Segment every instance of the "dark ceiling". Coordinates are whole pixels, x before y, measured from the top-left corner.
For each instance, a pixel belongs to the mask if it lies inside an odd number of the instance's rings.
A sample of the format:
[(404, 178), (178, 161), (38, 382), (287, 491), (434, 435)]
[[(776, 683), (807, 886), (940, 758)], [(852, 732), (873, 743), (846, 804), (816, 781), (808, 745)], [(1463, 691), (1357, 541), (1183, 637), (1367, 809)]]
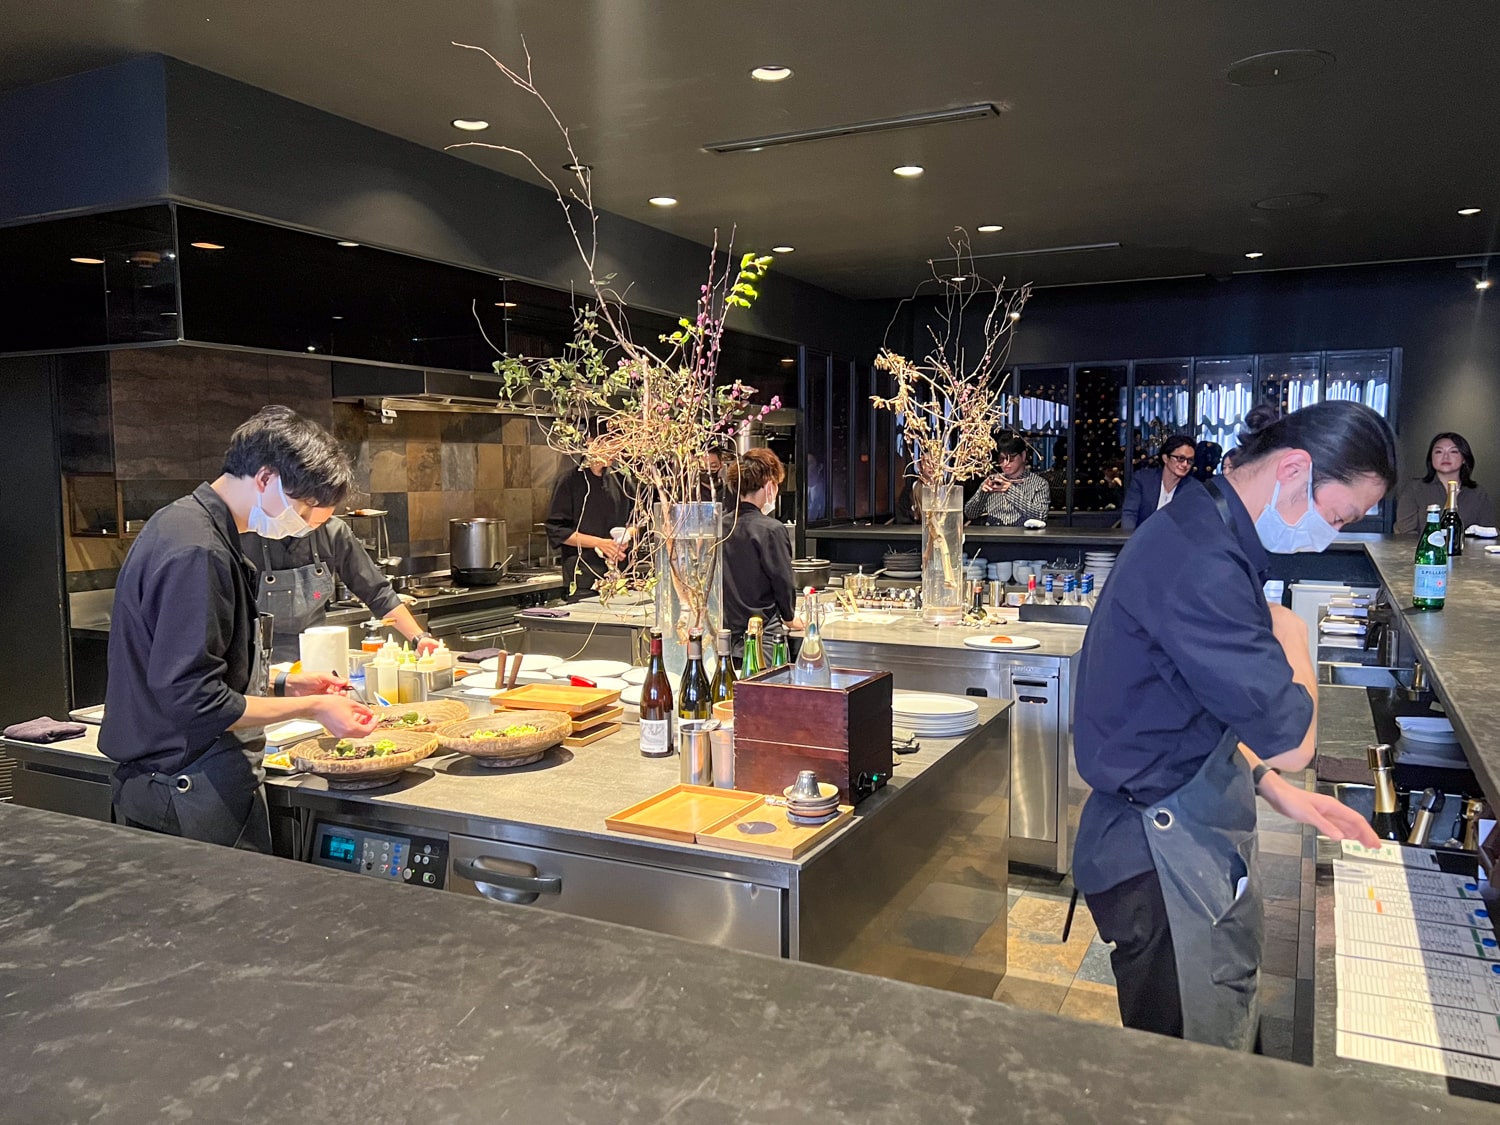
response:
[[(1437, 3), (1184, 0), (1150, 3), (977, 0), (578, 0), (193, 0), (70, 0), (66, 5), (0, 0), (0, 88), (27, 85), (147, 51), (169, 55), (436, 149), (466, 138), (448, 124), (452, 117), (485, 117), (493, 126), (473, 138), (525, 148), (549, 171), (566, 159), (541, 110), (480, 55), (448, 45), (466, 40), (519, 64), (524, 33), (540, 85), (590, 165), (600, 206), (702, 242), (734, 223), (739, 247), (795, 246), (776, 268), (853, 297), (906, 295), (958, 225), (968, 228), (985, 275), (1052, 285), (1488, 253), (1500, 212), (1500, 63), (1500, 6), (1486, 1)], [(706, 143), (985, 102), (1002, 107), (998, 117), (726, 155), (704, 152)], [(1299, 82), (1236, 87), (1225, 76), (1236, 59), (1289, 48), (1327, 52), (1327, 65)], [(517, 158), (470, 148), (453, 156), (533, 179)], [(1256, 200), (1315, 192), (1323, 202), (1294, 209), (1257, 209)], [(752, 66), (789, 65), (794, 77), (773, 86), (750, 80)], [(1036, 254), (1042, 249), (1117, 243), (1117, 248)], [(922, 164), (925, 176), (901, 180), (892, 167)], [(669, 212), (646, 203), (657, 194), (680, 199)]]

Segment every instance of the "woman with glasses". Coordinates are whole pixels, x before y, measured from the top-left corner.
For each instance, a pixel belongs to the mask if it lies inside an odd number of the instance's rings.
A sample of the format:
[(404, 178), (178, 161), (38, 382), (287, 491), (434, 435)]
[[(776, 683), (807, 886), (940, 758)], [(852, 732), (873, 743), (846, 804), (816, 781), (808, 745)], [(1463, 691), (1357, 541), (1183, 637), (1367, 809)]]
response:
[(1459, 481), (1458, 507), (1461, 523), (1466, 528), (1474, 525), (1495, 527), (1493, 503), (1485, 490), (1476, 483), (1472, 476), (1475, 460), (1471, 447), (1465, 438), (1453, 431), (1436, 434), (1429, 446), (1425, 476), (1408, 484), (1399, 496), (1394, 530), (1396, 534), (1416, 534), (1424, 524), (1426, 508), (1432, 504), (1445, 505), (1448, 481)]
[(1171, 503), (1183, 490), (1201, 487), (1200, 483), (1190, 475), (1194, 466), (1195, 456), (1193, 439), (1184, 435), (1176, 435), (1166, 439), (1160, 450), (1161, 468), (1150, 468), (1137, 471), (1133, 475), (1121, 510), (1121, 527), (1131, 531), (1153, 513)]
[(988, 525), (1015, 526), (1031, 519), (1046, 520), (1050, 509), (1051, 487), (1045, 477), (1030, 471), (1028, 463), (1028, 447), (1021, 438), (1009, 437), (998, 441), (999, 471), (985, 478), (978, 492), (965, 504), (964, 517)]

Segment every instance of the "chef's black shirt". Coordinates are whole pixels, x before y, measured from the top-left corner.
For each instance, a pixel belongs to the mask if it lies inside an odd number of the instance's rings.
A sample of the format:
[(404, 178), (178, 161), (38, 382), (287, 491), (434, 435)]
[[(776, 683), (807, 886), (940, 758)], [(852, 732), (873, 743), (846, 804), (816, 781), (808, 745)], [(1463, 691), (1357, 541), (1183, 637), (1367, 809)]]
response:
[(597, 476), (585, 467), (562, 471), (557, 482), (546, 525), (550, 546), (559, 551), (565, 596), (575, 599), (592, 594), (597, 580), (607, 572), (608, 563), (592, 549), (566, 545), (564, 541), (576, 532), (609, 539), (613, 528), (630, 525), (633, 506), (617, 475), (607, 471)]
[(724, 627), (737, 639), (744, 634), (750, 617), (759, 616), (768, 621), (790, 621), (794, 615), (796, 589), (791, 562), (791, 549), (786, 527), (752, 504), (741, 502), (736, 515), (726, 517), (733, 521), (722, 549)]
[(215, 748), (249, 747), (261, 739), (226, 733), (244, 713), (258, 644), (254, 567), (241, 554), (235, 522), (227, 505), (207, 483), (151, 516), (128, 554), (117, 581), (108, 648), (108, 686), (98, 748), (111, 759), (147, 770), (174, 774)]
[[(1221, 479), (1206, 487), (1186, 490), (1139, 527), (1122, 550), (1096, 605), (1080, 652), (1074, 723), (1075, 756), (1080, 777), (1095, 791), (1121, 795), (1148, 806), (1189, 782), (1228, 731), (1265, 759), (1299, 746), (1312, 719), (1312, 701), (1305, 687), (1293, 681), (1291, 668), (1274, 634), (1263, 586), (1270, 564), (1251, 517), (1233, 489)], [(1141, 814), (1132, 806), (1090, 800), (1083, 812), (1074, 850), (1074, 883), (1086, 893), (1100, 893), (1154, 868)], [(1226, 524), (1215, 503), (1215, 492), (1222, 495), (1230, 518)]]

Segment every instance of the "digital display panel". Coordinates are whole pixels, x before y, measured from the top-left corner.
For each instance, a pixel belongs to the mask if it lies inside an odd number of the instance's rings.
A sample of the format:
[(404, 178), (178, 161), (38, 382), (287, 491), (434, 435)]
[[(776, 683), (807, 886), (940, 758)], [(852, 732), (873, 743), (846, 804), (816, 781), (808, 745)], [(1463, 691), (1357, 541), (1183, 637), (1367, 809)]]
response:
[(356, 842), (353, 837), (333, 834), (329, 833), (324, 836), (321, 851), (321, 858), (344, 863), (354, 863), (356, 855)]

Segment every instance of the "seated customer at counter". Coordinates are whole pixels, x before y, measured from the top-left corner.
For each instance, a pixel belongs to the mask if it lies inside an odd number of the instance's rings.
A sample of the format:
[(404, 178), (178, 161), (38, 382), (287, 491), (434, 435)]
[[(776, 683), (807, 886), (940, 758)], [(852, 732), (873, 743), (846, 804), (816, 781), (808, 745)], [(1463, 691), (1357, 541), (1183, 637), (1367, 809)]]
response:
[(112, 813), (119, 824), (267, 853), (271, 851), (269, 816), (262, 783), (263, 727), (296, 718), (312, 719), (339, 737), (363, 736), (375, 727), (372, 711), (340, 694), (348, 686), (326, 673), (282, 674), (269, 686), (256, 593), (256, 568), (242, 553), (239, 536), (249, 530), (273, 541), (303, 534), (314, 511), (339, 503), (353, 478), (348, 460), (331, 433), (283, 406), (270, 406), (239, 427), (232, 436), (219, 477), (152, 515), (129, 552), (118, 577), (108, 648), (109, 679), (98, 749), (117, 763), (112, 780)]
[(565, 469), (559, 474), (546, 524), (550, 546), (559, 551), (565, 600), (576, 601), (591, 596), (611, 563), (619, 563), (628, 553), (629, 545), (613, 539), (613, 528), (629, 526), (632, 518), (633, 505), (618, 474), (609, 470), (607, 460), (595, 457), (571, 470)]
[(273, 540), (249, 531), (239, 537), (243, 552), (259, 568), (257, 605), (261, 612), (273, 615), (274, 639), (271, 658), (275, 661), (293, 661), (299, 658), (299, 636), (302, 631), (324, 624), (334, 597), (335, 573), (377, 618), (388, 619), (408, 640), (416, 642), (419, 652), (436, 648), (437, 640), (423, 630), (346, 523), (332, 515), (331, 505), (309, 511), (304, 529), (296, 535)]
[(1150, 515), (1169, 504), (1186, 489), (1200, 487), (1200, 483), (1190, 476), (1195, 460), (1193, 439), (1183, 434), (1166, 438), (1161, 447), (1160, 456), (1161, 467), (1142, 469), (1133, 474), (1121, 512), (1121, 527), (1128, 530), (1134, 529)]
[(1475, 482), (1472, 476), (1475, 460), (1470, 444), (1458, 433), (1444, 432), (1436, 435), (1429, 444), (1425, 476), (1408, 484), (1398, 498), (1394, 530), (1397, 535), (1416, 534), (1425, 522), (1427, 507), (1432, 504), (1445, 505), (1448, 482), (1459, 481), (1458, 508), (1461, 524), (1465, 528), (1475, 525), (1495, 527), (1493, 503), (1485, 490)]
[(1030, 470), (1028, 464), (1028, 447), (1022, 439), (1011, 437), (998, 441), (999, 471), (985, 478), (978, 491), (964, 507), (965, 519), (988, 525), (1017, 526), (1029, 519), (1046, 520), (1050, 507), (1050, 487), (1046, 479)]
[(726, 519), (727, 533), (723, 547), (723, 622), (731, 632), (734, 651), (739, 654), (750, 617), (761, 616), (769, 627), (785, 621), (789, 628), (800, 629), (802, 624), (794, 616), (797, 591), (792, 569), (791, 547), (786, 527), (767, 513), (773, 511), (780, 483), (785, 479), (785, 469), (777, 455), (768, 448), (752, 448), (727, 465), (724, 471), (725, 484), (739, 499), (737, 511)]

